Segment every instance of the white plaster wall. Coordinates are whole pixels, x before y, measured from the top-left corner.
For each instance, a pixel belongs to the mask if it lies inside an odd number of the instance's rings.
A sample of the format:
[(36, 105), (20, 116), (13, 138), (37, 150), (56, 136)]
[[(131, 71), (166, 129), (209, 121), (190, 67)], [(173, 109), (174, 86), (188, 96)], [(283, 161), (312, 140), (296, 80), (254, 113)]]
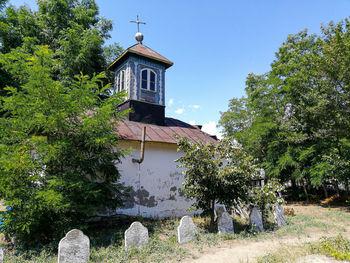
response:
[(181, 189), (183, 179), (182, 170), (176, 167), (177, 163), (175, 161), (183, 154), (177, 151), (177, 145), (173, 144), (153, 143), (146, 142), (144, 160), (140, 165), (132, 162), (132, 158), (140, 159), (140, 142), (120, 141), (119, 146), (123, 148), (131, 147), (135, 150), (131, 150), (129, 155), (118, 166), (122, 176), (120, 181), (126, 186), (132, 186), (135, 192), (141, 191), (134, 194), (134, 199), (136, 203), (131, 207), (129, 201), (127, 208), (117, 209), (117, 213), (131, 215), (135, 216), (139, 214), (144, 217), (157, 217), (161, 218), (168, 217), (180, 217), (187, 214), (194, 214), (186, 210), (191, 206), (192, 201), (184, 197), (179, 189)]

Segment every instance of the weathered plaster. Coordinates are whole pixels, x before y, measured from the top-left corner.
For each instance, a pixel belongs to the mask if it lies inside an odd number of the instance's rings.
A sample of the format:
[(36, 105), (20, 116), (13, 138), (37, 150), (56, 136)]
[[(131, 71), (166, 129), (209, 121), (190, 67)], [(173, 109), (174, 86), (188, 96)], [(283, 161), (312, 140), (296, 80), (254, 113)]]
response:
[(182, 152), (177, 152), (177, 145), (173, 144), (168, 144), (152, 143), (146, 142), (144, 160), (140, 165), (131, 161), (132, 158), (139, 158), (140, 152), (139, 153), (140, 142), (120, 141), (120, 147), (125, 148), (131, 147), (134, 149), (130, 153), (118, 166), (121, 173), (121, 182), (126, 186), (130, 186), (133, 188), (128, 199), (125, 201), (125, 207), (117, 210), (118, 213), (136, 216), (140, 213), (141, 216), (148, 217), (180, 217), (187, 214), (191, 214), (186, 210), (191, 206), (193, 202), (185, 197), (181, 190), (182, 186), (183, 177), (181, 169), (176, 167), (175, 160), (182, 156)]

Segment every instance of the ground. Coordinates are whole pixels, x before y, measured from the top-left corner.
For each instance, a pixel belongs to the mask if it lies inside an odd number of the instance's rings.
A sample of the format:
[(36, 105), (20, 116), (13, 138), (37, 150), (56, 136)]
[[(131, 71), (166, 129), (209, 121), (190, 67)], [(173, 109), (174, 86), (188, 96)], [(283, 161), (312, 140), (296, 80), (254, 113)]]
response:
[[(323, 207), (319, 205), (311, 205), (293, 204), (284, 207), (294, 209), (295, 215), (287, 217), (288, 225), (280, 228), (276, 227), (272, 224), (266, 226), (266, 231), (259, 233), (252, 233), (246, 220), (235, 216), (234, 221), (235, 235), (218, 235), (207, 231), (210, 218), (194, 218), (195, 223), (198, 227), (199, 233), (193, 241), (185, 244), (178, 244), (176, 236), (176, 229), (179, 224), (179, 219), (155, 220), (150, 220), (139, 218), (124, 218), (123, 220), (106, 222), (91, 227), (83, 232), (90, 237), (91, 247), (91, 262), (172, 262), (195, 263), (213, 262), (218, 263), (222, 262), (267, 263), (290, 262), (305, 263), (338, 262), (321, 255), (311, 255), (317, 253), (321, 237), (334, 237), (339, 235), (350, 240), (350, 212), (348, 207)], [(125, 251), (123, 241), (124, 232), (129, 226), (131, 222), (136, 220), (141, 221), (149, 230), (150, 238), (147, 244), (140, 250)], [(57, 262), (57, 247), (55, 246), (53, 251), (42, 249), (40, 254), (29, 252), (25, 253), (13, 251), (8, 251), (4, 262), (39, 263), (52, 263)], [(350, 242), (348, 251), (350, 256)]]
[[(294, 260), (302, 262), (338, 262), (320, 255), (313, 255), (306, 258), (302, 255), (308, 253), (302, 249), (308, 243), (318, 241), (321, 237), (328, 236), (335, 236), (340, 234), (350, 240), (350, 213), (343, 208), (326, 208), (316, 205), (288, 205), (287, 208), (293, 208), (295, 212), (294, 218), (289, 218), (296, 224), (283, 227), (274, 233), (270, 232), (262, 235), (255, 240), (228, 240), (223, 242), (216, 246), (204, 248), (201, 253), (195, 253), (196, 259), (187, 259), (180, 262), (187, 263), (207, 263), (211, 262), (220, 263), (226, 263), (255, 262), (263, 257), (267, 258), (275, 253), (280, 254), (285, 254), (286, 258), (286, 262)], [(300, 254), (300, 258), (298, 260), (298, 254)]]

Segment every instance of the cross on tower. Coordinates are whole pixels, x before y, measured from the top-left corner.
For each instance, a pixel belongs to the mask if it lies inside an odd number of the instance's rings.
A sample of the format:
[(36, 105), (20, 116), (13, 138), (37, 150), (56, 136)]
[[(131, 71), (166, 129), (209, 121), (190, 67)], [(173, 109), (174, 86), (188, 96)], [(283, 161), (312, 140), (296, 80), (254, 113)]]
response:
[(135, 21), (129, 21), (132, 23), (136, 23), (137, 25), (138, 31), (139, 33), (139, 24), (147, 24), (145, 22), (141, 22), (139, 21), (139, 17), (137, 14), (137, 20)]

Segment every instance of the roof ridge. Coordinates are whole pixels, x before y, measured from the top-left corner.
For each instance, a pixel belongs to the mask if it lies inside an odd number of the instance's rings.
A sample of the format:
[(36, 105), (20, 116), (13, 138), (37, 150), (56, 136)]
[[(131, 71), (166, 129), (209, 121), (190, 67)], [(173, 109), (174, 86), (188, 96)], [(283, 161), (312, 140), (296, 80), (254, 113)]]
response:
[(119, 61), (124, 57), (128, 55), (128, 53), (134, 54), (158, 61), (159, 62), (164, 64), (166, 69), (172, 66), (174, 63), (149, 47), (145, 45), (140, 43), (136, 43), (123, 51), (123, 53), (112, 62), (108, 67), (109, 70), (113, 70), (116, 64)]

